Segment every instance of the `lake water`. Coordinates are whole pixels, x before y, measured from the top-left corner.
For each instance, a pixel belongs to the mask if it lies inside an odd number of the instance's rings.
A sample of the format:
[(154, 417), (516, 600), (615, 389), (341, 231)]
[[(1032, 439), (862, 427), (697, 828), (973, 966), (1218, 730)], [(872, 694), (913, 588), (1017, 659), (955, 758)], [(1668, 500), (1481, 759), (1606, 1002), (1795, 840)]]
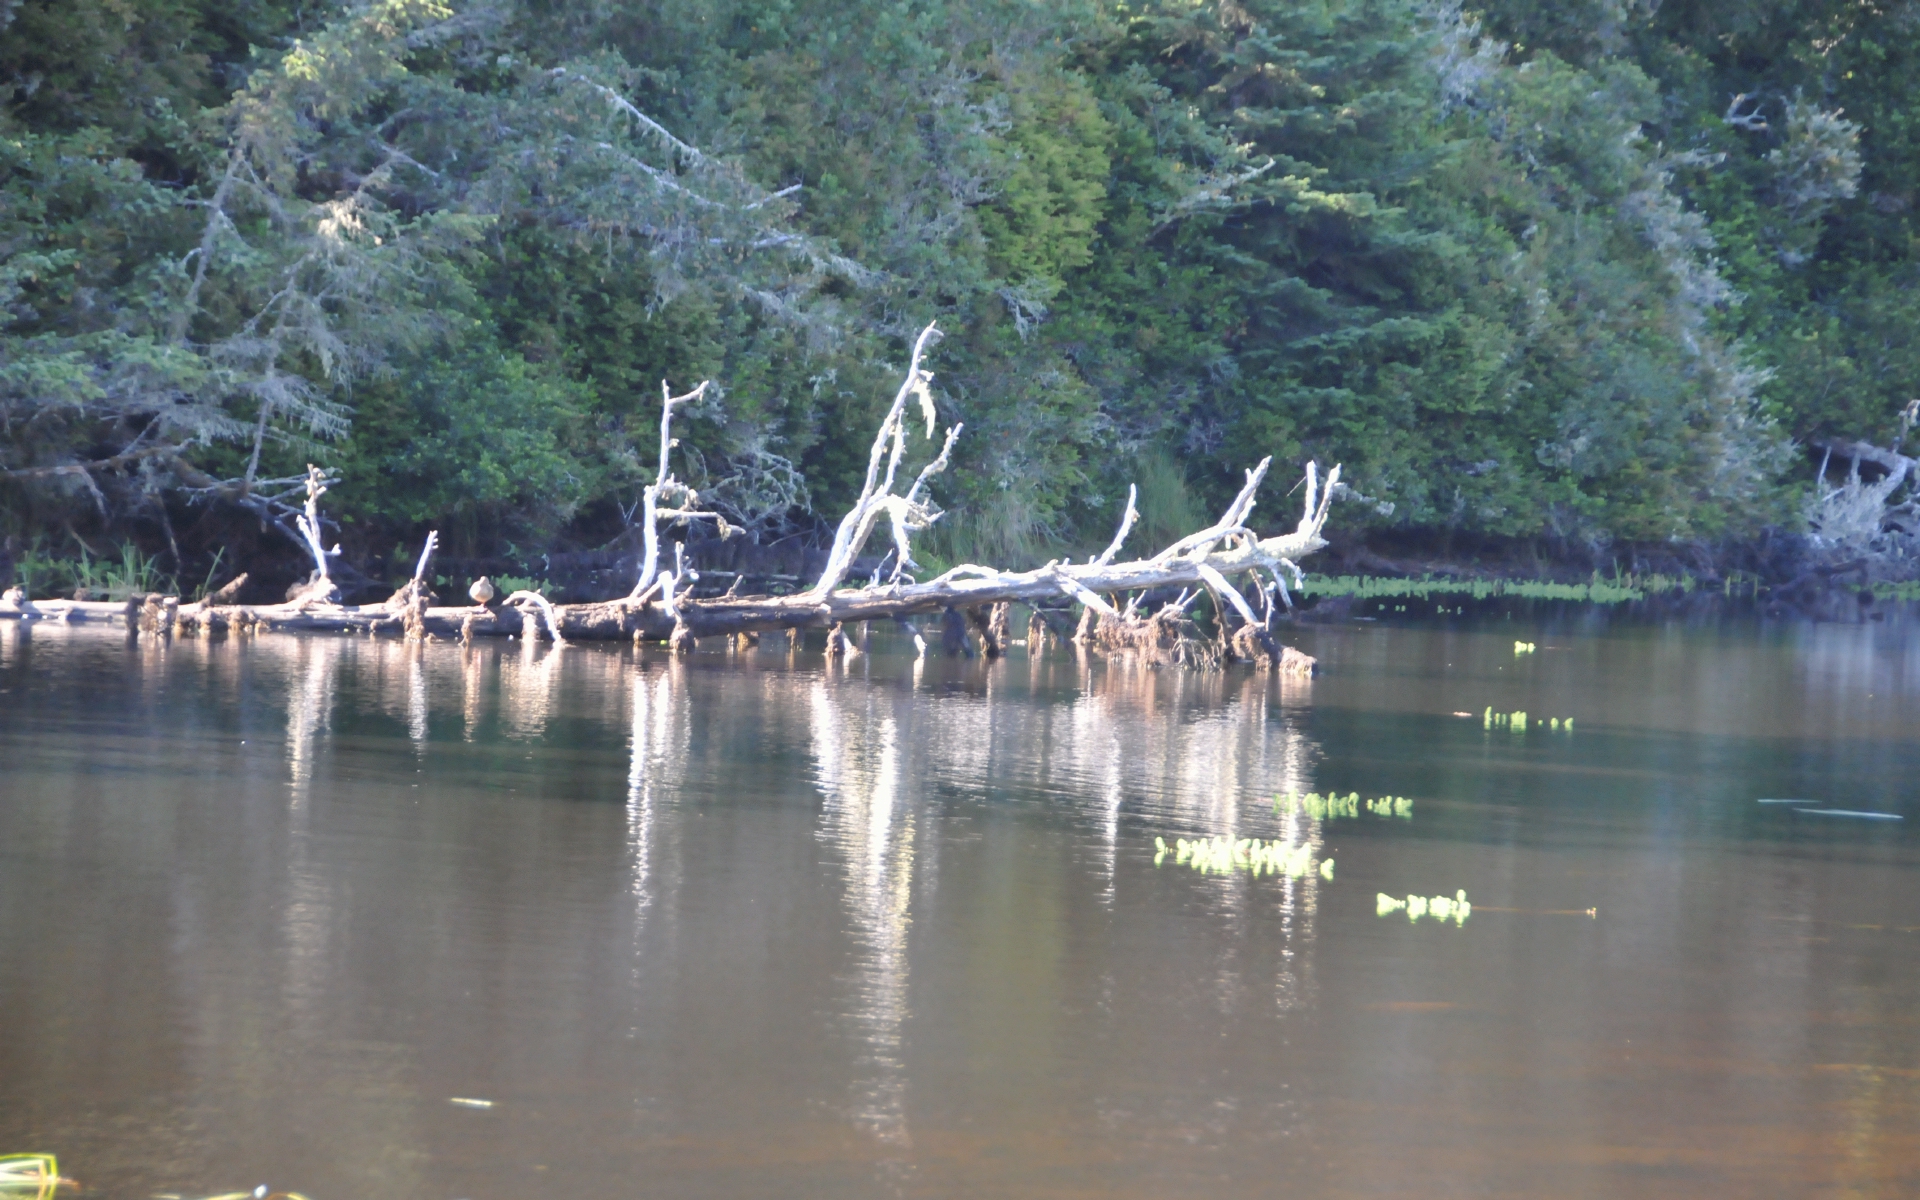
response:
[[(54, 1152), (83, 1197), (199, 1196), (266, 1185), (323, 1200), (659, 1197), (1575, 1197), (1912, 1196), (1920, 1193), (1920, 627), (1905, 623), (1626, 622), (1590, 609), (1311, 627), (1289, 636), (1324, 664), (1313, 682), (1128, 668), (1057, 651), (985, 665), (877, 649), (843, 666), (771, 646), (739, 654), (524, 645), (414, 647), (342, 636), (132, 645), (112, 632), (0, 622), (0, 1152)], [(1309, 846), (1306, 874), (1197, 873), (1153, 842), (1220, 835)], [(1272, 799), (1285, 791), (1408, 797), (1410, 814), (1320, 818)], [(1453, 896), (1473, 904), (1464, 922), (1380, 912), (1379, 895)], [(1529, 713), (1527, 730), (1486, 727), (1486, 709)], [(1797, 808), (1904, 814), (1888, 821)]]

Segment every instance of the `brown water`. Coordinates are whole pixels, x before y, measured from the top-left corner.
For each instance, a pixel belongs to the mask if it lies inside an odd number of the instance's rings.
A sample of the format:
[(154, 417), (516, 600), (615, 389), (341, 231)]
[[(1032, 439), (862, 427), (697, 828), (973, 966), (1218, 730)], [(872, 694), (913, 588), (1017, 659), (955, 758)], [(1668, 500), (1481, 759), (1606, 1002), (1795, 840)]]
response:
[[(559, 1197), (1912, 1196), (1920, 1193), (1919, 631), (1903, 626), (1611, 625), (1589, 618), (1307, 629), (1298, 638), (1328, 669), (1312, 684), (1087, 665), (1066, 652), (987, 665), (874, 653), (843, 667), (771, 650), (689, 659), (586, 646), (411, 647), (344, 637), (130, 646), (114, 634), (0, 622), (0, 1151), (54, 1152), (86, 1196), (202, 1195), (266, 1184), (321, 1200)], [(1153, 838), (1221, 834), (1304, 840), (1337, 865), (1334, 879), (1204, 875), (1154, 856)], [(1284, 788), (1412, 797), (1412, 818), (1275, 815), (1270, 796)], [(1475, 904), (1464, 925), (1376, 912), (1376, 893), (1454, 894)], [(1574, 731), (1483, 729), (1486, 707), (1575, 718)], [(1796, 812), (1763, 796), (1906, 815), (1900, 822)]]

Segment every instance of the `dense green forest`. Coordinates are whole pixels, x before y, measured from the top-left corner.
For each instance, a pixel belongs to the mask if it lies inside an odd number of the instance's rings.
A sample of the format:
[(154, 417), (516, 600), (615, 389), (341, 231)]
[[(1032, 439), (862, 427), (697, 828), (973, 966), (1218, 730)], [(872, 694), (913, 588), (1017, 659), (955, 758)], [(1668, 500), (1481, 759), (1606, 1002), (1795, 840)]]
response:
[(185, 579), (223, 545), (298, 558), (293, 541), (271, 532), (309, 461), (339, 476), (328, 501), (346, 557), (379, 576), (436, 527), (454, 554), (518, 558), (618, 544), (652, 475), (661, 383), (714, 385), (676, 432), (675, 469), (752, 538), (808, 537), (842, 510), (916, 330), (935, 319), (947, 335), (931, 357), (942, 423), (965, 422), (931, 552), (1014, 565), (1106, 540), (1130, 482), (1140, 484), (1146, 541), (1193, 529), (1263, 454), (1283, 472), (1336, 460), (1366, 501), (1340, 508), (1345, 535), (1431, 549), (1508, 543), (1592, 565), (1653, 545), (1707, 556), (1804, 530), (1821, 438), (1898, 439), (1915, 390), (1915, 206), (1920, 183), (1920, 3), (1834, 0), (1423, 0), (469, 0), (0, 0), (0, 526), (14, 557), (136, 546)]

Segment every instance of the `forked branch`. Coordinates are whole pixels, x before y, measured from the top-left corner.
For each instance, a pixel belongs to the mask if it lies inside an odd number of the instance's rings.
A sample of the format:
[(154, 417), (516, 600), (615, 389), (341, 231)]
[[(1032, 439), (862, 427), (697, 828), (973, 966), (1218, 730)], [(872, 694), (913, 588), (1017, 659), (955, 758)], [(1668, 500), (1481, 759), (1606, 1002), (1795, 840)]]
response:
[(930, 524), (939, 515), (917, 499), (924, 481), (943, 469), (960, 426), (952, 427), (941, 455), (923, 471), (906, 497), (894, 497), (892, 490), (907, 444), (905, 409), (909, 398), (917, 398), (926, 426), (926, 437), (930, 440), (938, 417), (929, 386), (933, 376), (920, 367), (927, 349), (940, 335), (935, 324), (928, 324), (915, 341), (907, 374), (878, 430), (870, 450), (869, 463), (860, 496), (838, 525), (826, 568), (807, 595), (815, 597), (828, 597), (845, 579), (876, 522), (883, 513), (894, 515), (896, 540), (903, 559), (895, 575), (906, 566), (905, 531)]
[[(1058, 560), (1024, 572), (964, 563), (925, 583), (914, 580), (911, 538), (943, 515), (929, 495), (929, 482), (946, 469), (963, 426), (950, 426), (939, 453), (921, 469), (904, 493), (896, 491), (907, 449), (908, 404), (916, 402), (929, 440), (938, 420), (924, 358), (939, 333), (931, 324), (918, 335), (904, 379), (874, 438), (860, 495), (839, 523), (826, 566), (811, 588), (797, 595), (694, 598), (687, 591), (698, 575), (677, 543), (672, 573), (662, 572), (660, 528), (667, 523), (711, 519), (727, 526), (717, 513), (700, 511), (698, 494), (671, 474), (672, 420), (676, 409), (705, 395), (707, 383), (678, 397), (663, 383), (658, 468), (642, 497), (644, 556), (637, 584), (627, 596), (601, 604), (554, 605), (535, 592), (517, 592), (499, 609), (425, 608), (424, 581), (434, 538), (416, 569), (408, 631), (422, 637), (531, 633), (536, 612), (557, 644), (566, 638), (654, 638), (686, 650), (699, 638), (778, 629), (844, 628), (854, 623), (959, 609), (975, 615), (1016, 601), (1052, 609), (1063, 596), (1088, 611), (1080, 628), (1096, 627), (1093, 641), (1114, 648), (1167, 647), (1167, 631), (1191, 627), (1183, 611), (1190, 598), (1209, 592), (1245, 624), (1232, 637), (1232, 650), (1269, 660), (1282, 671), (1308, 660), (1275, 644), (1270, 633), (1275, 597), (1289, 604), (1285, 575), (1301, 580), (1297, 560), (1322, 548), (1331, 503), (1341, 490), (1338, 465), (1322, 479), (1316, 463), (1307, 464), (1302, 514), (1292, 531), (1264, 538), (1249, 524), (1271, 458), (1247, 471), (1242, 487), (1214, 524), (1175, 541), (1149, 558), (1115, 562), (1139, 518), (1137, 487), (1131, 489), (1114, 538), (1101, 554), (1079, 565)], [(379, 630), (393, 624), (390, 606), (343, 607), (310, 594), (284, 606), (213, 606), (189, 614), (196, 629), (326, 628)], [(299, 530), (315, 559), (317, 582), (325, 583), (329, 555), (321, 542), (318, 503), (330, 482), (318, 468), (309, 468)], [(883, 518), (892, 526), (894, 569), (883, 583), (885, 560), (863, 587), (843, 587), (869, 537)], [(0, 603), (0, 616), (107, 617), (120, 607), (61, 601), (34, 603), (12, 594)], [(1176, 632), (1173, 659), (1180, 662), (1215, 662), (1228, 650), (1224, 639), (1210, 648), (1188, 632)], [(1132, 611), (1142, 596), (1158, 589), (1180, 589), (1180, 599), (1143, 618)], [(1262, 583), (1265, 614), (1257, 614), (1240, 589), (1247, 575)], [(1114, 597), (1134, 596), (1123, 612)]]
[[(697, 511), (698, 493), (673, 477), (670, 467), (670, 452), (679, 441), (671, 436), (671, 422), (675, 407), (701, 399), (711, 383), (705, 380), (690, 392), (677, 396), (672, 395), (667, 381), (661, 380), (663, 402), (660, 426), (659, 457), (655, 481), (644, 490), (642, 515), (643, 557), (639, 578), (627, 599), (636, 603), (649, 591), (659, 574), (660, 523), (704, 519), (716, 520), (723, 538), (731, 532), (726, 520), (718, 513)], [(663, 508), (663, 504), (680, 506)]]

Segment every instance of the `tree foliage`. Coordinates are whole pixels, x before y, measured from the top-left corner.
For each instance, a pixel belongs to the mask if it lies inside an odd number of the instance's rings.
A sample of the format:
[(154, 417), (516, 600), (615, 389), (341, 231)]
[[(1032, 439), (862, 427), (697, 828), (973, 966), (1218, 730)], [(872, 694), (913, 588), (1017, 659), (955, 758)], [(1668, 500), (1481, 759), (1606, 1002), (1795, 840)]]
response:
[(342, 473), (348, 544), (377, 550), (439, 524), (474, 554), (513, 543), (597, 545), (619, 535), (651, 474), (660, 381), (716, 383), (687, 421), (675, 469), (758, 535), (815, 529), (856, 487), (860, 448), (913, 331), (935, 318), (950, 333), (934, 364), (942, 418), (969, 427), (943, 485), (945, 553), (1019, 558), (1102, 537), (1129, 482), (1147, 482), (1166, 519), (1218, 501), (1256, 457), (1337, 459), (1374, 505), (1345, 519), (1384, 530), (1540, 539), (1596, 557), (1615, 541), (1713, 542), (1795, 523), (1805, 438), (1894, 436), (1914, 379), (1914, 7), (1771, 0), (1728, 4), (1419, 0), (1089, 0), (1039, 6), (1008, 0), (600, 0), (355, 0), (316, 5), (273, 0), (18, 0), (0, 8), (0, 500), (10, 531), (125, 531), (199, 504), (285, 517), (282, 484), (314, 460)]

